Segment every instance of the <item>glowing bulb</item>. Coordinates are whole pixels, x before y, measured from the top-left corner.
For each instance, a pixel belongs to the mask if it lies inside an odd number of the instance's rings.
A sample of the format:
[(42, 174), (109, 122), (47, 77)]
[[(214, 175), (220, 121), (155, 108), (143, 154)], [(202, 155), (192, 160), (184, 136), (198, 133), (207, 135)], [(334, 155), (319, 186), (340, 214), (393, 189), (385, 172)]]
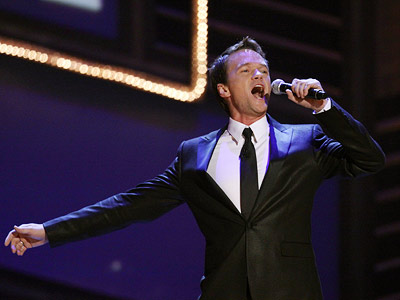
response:
[(63, 58), (59, 58), (58, 60), (57, 58), (57, 64), (56, 62), (57, 67), (62, 68), (62, 67), (64, 64), (64, 59)]
[(42, 53), (41, 55), (40, 53), (39, 62), (44, 63), (46, 63), (48, 60), (48, 55), (46, 53)]
[(70, 59), (65, 59), (62, 67), (65, 69), (69, 69), (71, 67), (72, 63)]
[(145, 81), (143, 85), (144, 90), (149, 91), (151, 88), (153, 84), (151, 84), (153, 83), (149, 81)]
[(79, 72), (82, 74), (84, 74), (88, 73), (89, 68), (87, 64), (82, 64), (79, 68)]
[(96, 77), (100, 75), (100, 68), (96, 66), (97, 67), (93, 67), (92, 70), (92, 74), (95, 78)]
[(123, 81), (124, 75), (122, 72), (117, 72), (115, 75), (115, 80), (118, 82)]
[(197, 69), (198, 73), (202, 74), (206, 74), (207, 72), (207, 67), (204, 65), (199, 65)]

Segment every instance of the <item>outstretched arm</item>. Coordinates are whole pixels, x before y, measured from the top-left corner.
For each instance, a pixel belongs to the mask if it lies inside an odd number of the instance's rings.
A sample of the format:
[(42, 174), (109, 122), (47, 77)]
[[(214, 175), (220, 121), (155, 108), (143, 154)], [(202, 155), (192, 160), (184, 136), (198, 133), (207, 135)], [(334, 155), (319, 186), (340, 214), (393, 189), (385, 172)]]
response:
[(28, 248), (38, 247), (47, 243), (48, 242), (46, 234), (42, 224), (29, 223), (31, 224), (25, 224), (18, 226), (14, 226), (14, 229), (10, 231), (5, 240), (4, 244), (6, 247), (10, 245), (12, 253), (16, 253), (17, 255), (22, 256)]
[(20, 256), (24, 254), (27, 249), (39, 246), (48, 243), (52, 247), (102, 234), (126, 227), (132, 223), (150, 221), (162, 215), (177, 206), (183, 203), (179, 187), (180, 170), (179, 151), (178, 156), (168, 168), (161, 174), (152, 179), (141, 184), (125, 193), (121, 193), (89, 206), (61, 217), (50, 220), (42, 224), (25, 224), (15, 228), (8, 235), (5, 241), (5, 246), (11, 245), (12, 252)]

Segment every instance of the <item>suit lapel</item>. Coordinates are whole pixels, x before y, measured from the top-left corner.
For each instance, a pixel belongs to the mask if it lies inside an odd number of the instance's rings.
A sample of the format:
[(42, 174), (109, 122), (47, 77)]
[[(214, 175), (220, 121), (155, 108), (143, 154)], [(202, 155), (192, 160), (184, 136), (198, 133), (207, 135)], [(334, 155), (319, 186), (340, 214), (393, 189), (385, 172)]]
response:
[[(270, 138), (269, 161), (267, 170), (264, 178), (255, 204), (253, 208), (251, 218), (253, 218), (257, 211), (268, 204), (268, 195), (270, 195), (288, 152), (292, 138), (293, 128), (285, 126), (276, 121), (268, 115), (268, 120), (270, 128)], [(204, 188), (208, 189), (215, 199), (221, 202), (230, 209), (241, 215), (233, 203), (219, 186), (207, 172), (208, 165), (214, 150), (217, 142), (226, 129), (227, 125), (220, 130), (209, 134), (203, 137), (198, 146), (197, 157), (197, 167), (200, 177), (200, 181), (204, 186)]]
[(268, 116), (268, 120), (270, 125), (270, 139), (269, 160), (268, 167), (261, 186), (253, 211), (252, 215), (254, 216), (260, 208), (268, 204), (268, 195), (270, 195), (273, 188), (278, 177), (283, 164), (287, 155), (291, 142), (293, 131), (292, 127), (286, 127), (276, 121), (272, 118)]
[(215, 131), (203, 137), (199, 143), (198, 147), (197, 158), (197, 169), (200, 171), (204, 171), (206, 172), (213, 152), (220, 137), (223, 134), (227, 127), (227, 124), (226, 126), (217, 131)]
[(208, 165), (218, 140), (225, 131), (227, 127), (227, 125), (218, 131), (211, 133), (203, 137), (198, 146), (197, 159), (197, 170), (200, 176), (200, 181), (204, 186), (205, 189), (209, 191), (213, 196), (216, 199), (230, 209), (234, 211), (238, 214), (240, 213), (232, 202), (221, 188), (207, 172)]

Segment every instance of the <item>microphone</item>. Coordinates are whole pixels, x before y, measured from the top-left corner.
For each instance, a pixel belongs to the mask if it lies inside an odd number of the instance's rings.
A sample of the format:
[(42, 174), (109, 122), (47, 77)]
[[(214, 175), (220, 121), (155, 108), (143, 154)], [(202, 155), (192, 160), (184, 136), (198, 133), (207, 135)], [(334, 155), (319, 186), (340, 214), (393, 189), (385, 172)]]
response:
[[(292, 86), (291, 84), (287, 83), (286, 83), (281, 79), (277, 79), (273, 81), (271, 85), (272, 91), (274, 94), (279, 95), (286, 94), (287, 89), (291, 90)], [(324, 91), (312, 88), (308, 90), (307, 98), (311, 98), (319, 100), (325, 99), (329, 97)]]

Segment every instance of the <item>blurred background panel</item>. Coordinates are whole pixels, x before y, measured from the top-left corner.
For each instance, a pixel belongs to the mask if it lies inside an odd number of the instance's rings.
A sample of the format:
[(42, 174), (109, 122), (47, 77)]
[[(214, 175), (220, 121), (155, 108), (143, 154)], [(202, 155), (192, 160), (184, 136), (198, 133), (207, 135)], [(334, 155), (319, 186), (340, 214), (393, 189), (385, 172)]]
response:
[[(353, 181), (330, 180), (323, 185), (317, 194), (313, 214), (313, 238), (325, 299), (399, 299), (400, 253), (400, 139), (400, 54), (400, 2), (395, 0), (361, 1), (237, 0), (221, 0), (208, 2), (208, 57), (209, 63), (227, 47), (247, 35), (253, 37), (263, 46), (270, 64), (272, 79), (318, 78), (328, 93), (341, 105), (366, 125), (387, 154), (387, 167), (379, 174)], [(173, 159), (180, 142), (222, 127), (227, 121), (209, 86), (201, 99), (193, 103), (184, 103), (109, 81), (80, 75), (8, 55), (0, 54), (0, 165), (0, 232), (5, 237), (14, 224), (45, 221), (125, 190), (163, 171)], [(13, 257), (5, 247), (0, 248), (0, 299), (159, 299), (184, 300), (197, 298), (203, 269), (204, 241), (187, 206), (182, 205), (154, 222), (136, 225), (104, 236), (51, 249), (47, 246), (29, 251), (24, 257)], [(15, 39), (89, 60), (134, 70), (185, 84), (190, 84), (194, 9), (198, 2), (170, 0), (123, 1), (0, 0), (0, 39)], [(310, 113), (278, 96), (272, 96), (268, 112), (281, 122), (316, 122)]]

